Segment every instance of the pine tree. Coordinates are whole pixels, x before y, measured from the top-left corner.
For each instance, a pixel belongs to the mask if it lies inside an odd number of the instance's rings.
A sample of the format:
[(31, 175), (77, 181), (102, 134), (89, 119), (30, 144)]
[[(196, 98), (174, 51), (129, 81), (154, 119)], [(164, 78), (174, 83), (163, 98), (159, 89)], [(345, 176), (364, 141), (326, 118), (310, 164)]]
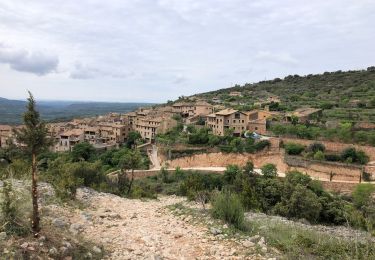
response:
[(23, 121), (24, 125), (21, 129), (16, 131), (16, 135), (18, 143), (24, 148), (25, 148), (28, 154), (31, 155), (32, 163), (32, 190), (31, 190), (33, 210), (32, 215), (32, 220), (31, 224), (33, 233), (37, 237), (40, 231), (40, 224), (39, 226), (40, 219), (38, 205), (37, 177), (37, 165), (36, 158), (38, 154), (52, 145), (52, 139), (48, 138), (47, 133), (47, 129), (44, 122), (40, 118), (39, 112), (36, 109), (36, 103), (32, 94), (28, 91), (29, 95), (27, 109), (23, 116)]

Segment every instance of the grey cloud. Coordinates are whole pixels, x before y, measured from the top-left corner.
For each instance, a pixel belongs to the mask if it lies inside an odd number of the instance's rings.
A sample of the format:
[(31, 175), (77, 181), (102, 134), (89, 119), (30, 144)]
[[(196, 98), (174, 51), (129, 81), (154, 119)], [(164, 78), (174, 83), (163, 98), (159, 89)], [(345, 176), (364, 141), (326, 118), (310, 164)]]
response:
[(184, 83), (188, 81), (188, 79), (182, 75), (178, 75), (178, 77), (177, 75), (173, 81), (174, 84), (180, 84)]
[(0, 62), (9, 65), (11, 69), (22, 72), (26, 72), (35, 74), (40, 76), (48, 74), (48, 73), (55, 72), (59, 64), (59, 60), (57, 56), (43, 53), (41, 52), (30, 52), (26, 50), (10, 48), (2, 44), (0, 47)]

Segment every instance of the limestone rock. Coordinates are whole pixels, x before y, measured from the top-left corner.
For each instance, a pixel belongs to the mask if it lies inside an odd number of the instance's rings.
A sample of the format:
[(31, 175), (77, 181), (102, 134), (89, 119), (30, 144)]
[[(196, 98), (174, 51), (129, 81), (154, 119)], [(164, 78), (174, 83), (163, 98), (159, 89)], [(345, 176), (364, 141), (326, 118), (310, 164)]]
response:
[(56, 218), (52, 220), (52, 224), (56, 227), (59, 228), (65, 228), (63, 227), (67, 226), (67, 224), (64, 219), (60, 218)]
[(92, 250), (93, 252), (99, 254), (103, 253), (102, 252), (102, 251), (99, 247), (95, 246), (92, 248)]
[(223, 233), (222, 232), (221, 230), (217, 228), (211, 227), (210, 230), (211, 234), (215, 235), (215, 236)]

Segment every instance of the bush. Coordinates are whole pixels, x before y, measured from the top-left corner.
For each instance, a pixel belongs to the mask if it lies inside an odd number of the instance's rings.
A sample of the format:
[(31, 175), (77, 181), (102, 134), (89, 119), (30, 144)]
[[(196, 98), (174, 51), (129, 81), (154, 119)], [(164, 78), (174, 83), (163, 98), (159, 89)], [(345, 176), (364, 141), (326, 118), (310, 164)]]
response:
[(313, 158), (316, 160), (325, 160), (325, 156), (323, 152), (319, 150), (314, 154)]
[(325, 154), (325, 159), (328, 161), (337, 162), (341, 161), (341, 157), (339, 155), (335, 154)]
[(277, 176), (277, 170), (276, 165), (268, 163), (270, 164), (266, 164), (262, 166), (261, 170), (263, 177), (268, 178), (273, 178)]
[(256, 151), (260, 151), (266, 148), (266, 147), (270, 147), (270, 142), (267, 140), (262, 140), (258, 142), (256, 142), (254, 147)]
[(223, 176), (212, 174), (202, 174), (198, 172), (191, 172), (193, 173), (188, 173), (187, 176), (180, 185), (179, 190), (180, 195), (185, 196), (186, 196), (191, 200), (195, 200), (197, 196), (198, 192), (206, 190), (208, 191), (212, 191), (214, 189), (221, 189), (223, 184), (221, 177)]
[(95, 154), (95, 150), (93, 146), (90, 144), (86, 142), (82, 142), (84, 143), (79, 143), (75, 145), (74, 146), (71, 153), (72, 157), (72, 160), (75, 162), (82, 161), (80, 160), (88, 161), (88, 160), (93, 158)]
[(225, 172), (224, 170), (224, 176), (223, 176), (225, 181), (229, 184), (233, 184), (234, 181), (239, 174), (241, 174), (241, 169), (236, 165), (229, 165), (226, 168)]
[(359, 209), (366, 205), (367, 205), (371, 198), (371, 196), (375, 191), (375, 186), (372, 184), (368, 183), (366, 184), (358, 184), (352, 194), (353, 198), (354, 205)]
[(357, 151), (354, 147), (350, 147), (346, 149), (341, 153), (341, 160), (344, 162), (351, 163), (355, 163), (364, 164), (368, 163), (369, 159), (369, 157), (362, 151)]
[(1, 224), (0, 231), (4, 231), (9, 235), (21, 235), (26, 234), (27, 230), (26, 226), (22, 225), (22, 221), (19, 217), (20, 213), (17, 203), (16, 193), (13, 188), (11, 181), (8, 179), (3, 181), (2, 190), (0, 206), (1, 211), (0, 224)]
[(83, 179), (76, 177), (72, 172), (68, 170), (69, 171), (63, 171), (60, 175), (55, 177), (53, 182), (52, 183), (53, 187), (55, 188), (56, 196), (62, 200), (63, 201), (74, 200), (76, 195), (76, 191), (83, 183)]
[(188, 143), (191, 144), (206, 144), (209, 142), (209, 138), (208, 129), (206, 128), (202, 128), (189, 135), (188, 139)]
[(291, 171), (286, 174), (285, 181), (286, 184), (290, 184), (291, 186), (295, 186), (299, 184), (303, 185), (304, 186), (308, 186), (311, 182), (312, 181), (311, 177), (300, 172), (296, 171)]
[(367, 132), (363, 131), (359, 131), (354, 134), (354, 141), (358, 143), (363, 144), (367, 143), (368, 139), (368, 135)]
[(238, 195), (227, 192), (220, 192), (214, 197), (212, 204), (212, 215), (216, 218), (221, 219), (239, 229), (243, 229), (244, 225), (244, 210)]
[(286, 143), (284, 146), (286, 153), (290, 155), (300, 155), (304, 150), (305, 149), (304, 146), (296, 143), (294, 143), (288, 142), (290, 143)]
[(309, 145), (307, 149), (308, 152), (311, 152), (315, 154), (315, 153), (319, 151), (324, 152), (325, 150), (325, 146), (323, 144), (319, 143), (313, 143)]
[(164, 167), (162, 167), (160, 171), (160, 174), (159, 174), (161, 178), (162, 182), (167, 183), (169, 182), (169, 174), (168, 170)]
[(316, 222), (320, 214), (322, 207), (316, 194), (302, 185), (298, 184), (295, 188), (289, 201), (287, 201), (280, 203), (276, 206), (276, 212), (278, 212), (282, 215), (286, 216), (290, 218), (305, 219), (311, 222)]

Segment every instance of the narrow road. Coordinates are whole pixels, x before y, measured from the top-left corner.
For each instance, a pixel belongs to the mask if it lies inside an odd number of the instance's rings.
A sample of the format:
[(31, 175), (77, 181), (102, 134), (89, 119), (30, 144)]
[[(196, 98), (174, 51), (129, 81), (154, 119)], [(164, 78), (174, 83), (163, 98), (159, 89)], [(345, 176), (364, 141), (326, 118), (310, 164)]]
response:
[(150, 151), (148, 151), (149, 158), (153, 166), (152, 169), (154, 170), (158, 170), (162, 167), (161, 166), (158, 156), (158, 149), (156, 145), (152, 145), (152, 150)]

